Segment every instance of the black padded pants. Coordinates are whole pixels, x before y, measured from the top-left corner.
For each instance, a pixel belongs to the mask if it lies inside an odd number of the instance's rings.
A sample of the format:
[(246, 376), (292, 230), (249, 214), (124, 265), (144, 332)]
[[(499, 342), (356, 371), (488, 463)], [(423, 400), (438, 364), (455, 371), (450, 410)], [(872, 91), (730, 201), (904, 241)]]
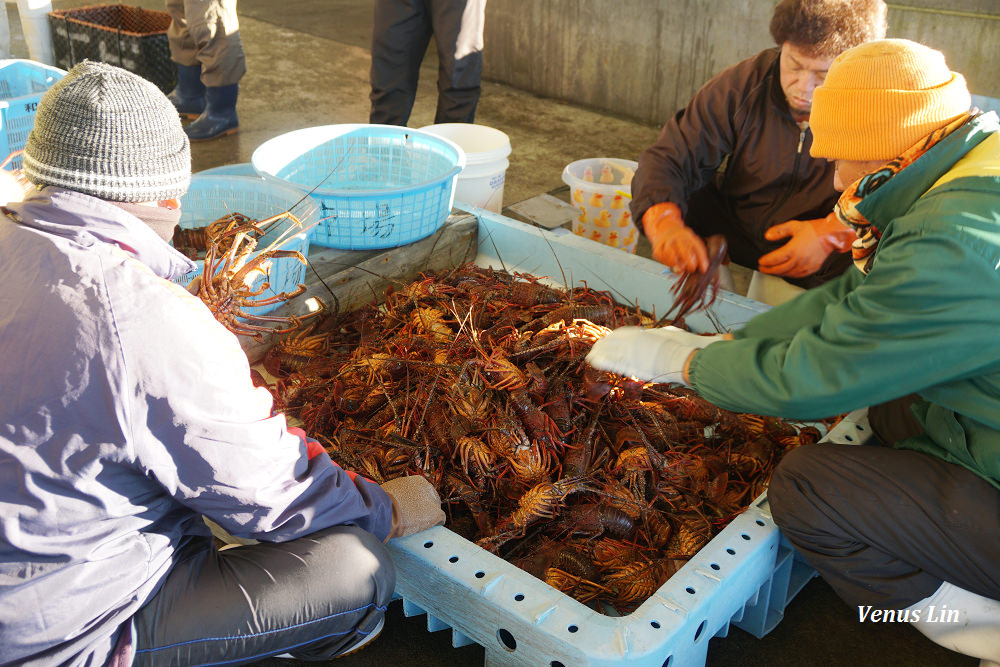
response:
[(353, 526), (339, 526), (285, 543), (262, 543), (217, 551), (209, 538), (184, 548), (159, 593), (134, 616), (134, 666), (243, 664), (288, 651), (302, 660), (327, 660), (354, 647), (379, 624), (395, 587), (395, 570), (386, 548), (374, 535)]
[(922, 453), (879, 446), (826, 444), (802, 446), (789, 452), (778, 466), (769, 485), (768, 496), (775, 522), (803, 556), (849, 605), (869, 605), (882, 609), (904, 609), (933, 594), (943, 581), (992, 599), (1000, 599), (1000, 491), (978, 475), (962, 467)]

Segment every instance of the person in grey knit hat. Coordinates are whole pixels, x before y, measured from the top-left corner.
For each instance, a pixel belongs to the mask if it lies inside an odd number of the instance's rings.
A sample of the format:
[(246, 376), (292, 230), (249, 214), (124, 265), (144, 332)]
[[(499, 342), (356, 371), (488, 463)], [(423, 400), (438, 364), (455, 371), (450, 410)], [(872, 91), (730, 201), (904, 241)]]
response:
[(191, 174), (189, 141), (171, 104), (153, 83), (123, 69), (100, 62), (84, 61), (75, 67), (48, 91), (36, 112), (35, 124), (24, 149), (23, 170), (26, 177), (39, 186), (54, 185), (108, 200), (122, 202), (145, 202), (178, 198), (187, 190)]
[[(252, 384), (249, 364), (236, 337), (217, 322), (203, 302), (176, 283), (196, 266), (168, 243), (191, 175), (189, 145), (173, 105), (152, 83), (112, 65), (84, 61), (42, 96), (24, 156), (24, 173), (33, 185), (24, 200), (0, 208), (0, 473), (0, 663), (23, 665), (92, 665), (239, 664), (289, 652), (299, 659), (324, 660), (353, 651), (379, 635), (396, 576), (384, 541), (444, 522), (434, 486), (418, 475), (383, 486), (336, 466), (320, 444), (273, 412), (270, 393)], [(249, 545), (219, 550), (205, 519)]]

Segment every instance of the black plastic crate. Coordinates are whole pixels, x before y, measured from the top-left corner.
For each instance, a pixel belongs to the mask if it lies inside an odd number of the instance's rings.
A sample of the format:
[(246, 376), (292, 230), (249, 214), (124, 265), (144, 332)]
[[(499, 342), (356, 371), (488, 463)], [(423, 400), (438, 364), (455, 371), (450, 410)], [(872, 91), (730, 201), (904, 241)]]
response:
[(53, 50), (57, 66), (67, 70), (83, 60), (99, 61), (122, 67), (151, 81), (167, 94), (176, 84), (176, 66), (171, 59), (166, 31), (171, 22), (170, 15), (165, 12), (118, 4), (114, 5), (97, 5), (65, 10), (55, 10), (48, 13)]

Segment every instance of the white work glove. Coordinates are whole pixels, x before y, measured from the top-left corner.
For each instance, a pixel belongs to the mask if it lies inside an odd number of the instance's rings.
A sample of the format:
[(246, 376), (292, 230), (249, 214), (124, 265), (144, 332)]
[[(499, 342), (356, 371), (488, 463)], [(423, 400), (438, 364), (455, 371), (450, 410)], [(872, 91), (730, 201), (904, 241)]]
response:
[(683, 371), (688, 358), (692, 352), (723, 338), (723, 334), (704, 336), (688, 332), (672, 326), (657, 328), (623, 327), (596, 341), (585, 359), (593, 368), (653, 382), (674, 382), (684, 384)]
[(421, 475), (411, 475), (390, 480), (382, 484), (381, 488), (393, 499), (394, 511), (394, 525), (389, 538), (406, 536), (445, 523), (446, 516), (441, 507), (441, 499), (433, 485)]

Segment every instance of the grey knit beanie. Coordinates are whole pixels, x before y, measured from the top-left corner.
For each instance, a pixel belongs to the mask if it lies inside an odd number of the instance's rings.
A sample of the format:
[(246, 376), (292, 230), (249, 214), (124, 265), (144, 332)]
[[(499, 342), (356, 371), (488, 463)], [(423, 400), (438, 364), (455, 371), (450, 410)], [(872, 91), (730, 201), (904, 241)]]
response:
[(191, 174), (190, 147), (175, 108), (166, 96), (151, 82), (126, 70), (100, 62), (84, 61), (74, 67), (41, 98), (23, 157), (23, 171), (27, 179), (39, 186), (54, 185), (111, 201), (128, 202), (146, 202), (177, 198), (187, 191)]

